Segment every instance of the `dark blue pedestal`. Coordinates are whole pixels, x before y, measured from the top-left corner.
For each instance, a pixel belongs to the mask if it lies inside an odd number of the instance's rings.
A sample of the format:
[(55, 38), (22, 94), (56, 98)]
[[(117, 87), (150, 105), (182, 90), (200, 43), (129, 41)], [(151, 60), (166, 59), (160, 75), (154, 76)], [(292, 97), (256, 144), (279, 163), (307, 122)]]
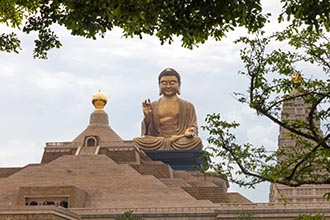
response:
[(200, 156), (206, 151), (198, 150), (176, 151), (157, 151), (145, 150), (147, 151), (143, 151), (147, 154), (148, 157), (155, 161), (161, 161), (166, 164), (170, 165), (174, 170), (196, 171), (197, 171), (196, 167), (199, 167), (202, 163), (201, 159), (200, 161)]

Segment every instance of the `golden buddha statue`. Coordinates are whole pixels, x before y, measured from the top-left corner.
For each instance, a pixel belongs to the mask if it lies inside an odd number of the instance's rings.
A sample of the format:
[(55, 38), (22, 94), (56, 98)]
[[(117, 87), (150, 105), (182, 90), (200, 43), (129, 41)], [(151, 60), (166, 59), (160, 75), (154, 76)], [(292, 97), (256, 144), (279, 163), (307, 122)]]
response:
[(142, 123), (142, 136), (133, 139), (134, 143), (141, 149), (148, 150), (202, 150), (202, 144), (201, 139), (197, 136), (198, 132), (197, 121), (194, 106), (190, 103), (179, 98), (181, 81), (180, 75), (173, 69), (168, 68), (161, 72), (158, 78), (159, 84), (159, 92), (162, 97), (158, 100), (150, 103), (150, 99), (143, 101), (142, 105), (144, 116)]

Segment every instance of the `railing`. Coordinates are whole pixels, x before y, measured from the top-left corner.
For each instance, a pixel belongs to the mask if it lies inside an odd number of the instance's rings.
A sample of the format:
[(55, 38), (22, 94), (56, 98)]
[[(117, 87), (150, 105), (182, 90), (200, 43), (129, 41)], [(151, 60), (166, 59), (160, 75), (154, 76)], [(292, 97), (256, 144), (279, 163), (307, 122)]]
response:
[(133, 208), (99, 208), (101, 209), (86, 208), (82, 209), (78, 208), (69, 209), (80, 214), (86, 214), (90, 215), (101, 214), (116, 214), (131, 211), (138, 214), (145, 213), (145, 214), (160, 213), (213, 213), (221, 210), (222, 212), (228, 210), (228, 211), (233, 210), (257, 210), (257, 209), (274, 211), (272, 210), (277, 209), (281, 209), (277, 211), (279, 211), (284, 209), (293, 211), (299, 208), (299, 210), (319, 210), (324, 209), (330, 212), (330, 204), (321, 203), (307, 204), (295, 203), (297, 204), (288, 204), (286, 205), (278, 203), (263, 203), (241, 204), (231, 204), (223, 203), (219, 204), (215, 204), (214, 206), (204, 207), (160, 207), (150, 208), (152, 207), (146, 208), (139, 207)]
[[(133, 143), (133, 141), (108, 141), (106, 142), (102, 142), (100, 143), (100, 147), (120, 147), (133, 148), (135, 147)], [(47, 142), (46, 145), (46, 147), (77, 147), (81, 146), (81, 143), (79, 142)]]
[(290, 203), (286, 204), (282, 203), (248, 203), (242, 204), (228, 203), (218, 204), (222, 207), (235, 208), (239, 207), (248, 208), (246, 207), (253, 209), (253, 208), (258, 209), (260, 208), (265, 209), (270, 208), (268, 209), (277, 208), (298, 208), (296, 207), (302, 208), (306, 207), (307, 208), (328, 208), (330, 212), (330, 204), (326, 203), (321, 203), (313, 202), (311, 203)]
[(111, 208), (93, 209), (83, 208), (85, 209), (75, 208), (69, 209), (80, 214), (82, 214), (87, 213), (92, 215), (99, 214), (116, 214), (125, 212), (130, 211), (137, 214), (142, 213), (149, 213), (147, 214), (156, 213), (214, 213), (214, 211), (219, 208), (215, 206), (213, 207), (160, 207), (150, 208), (152, 207), (146, 208)]
[(47, 148), (54, 147), (54, 148), (59, 147), (78, 147), (82, 144), (78, 142), (47, 142), (46, 145)]
[(100, 143), (100, 147), (125, 147), (134, 148), (134, 146), (133, 141), (109, 141), (105, 142), (102, 142)]

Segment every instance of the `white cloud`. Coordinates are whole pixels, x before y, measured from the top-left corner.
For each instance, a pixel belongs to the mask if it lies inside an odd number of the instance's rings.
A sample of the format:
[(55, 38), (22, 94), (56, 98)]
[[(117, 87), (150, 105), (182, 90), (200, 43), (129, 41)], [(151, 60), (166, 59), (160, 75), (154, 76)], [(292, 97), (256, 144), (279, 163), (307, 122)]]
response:
[(27, 140), (12, 140), (7, 143), (8, 144), (4, 143), (2, 144), (1, 148), (6, 150), (1, 150), (0, 153), (0, 167), (22, 167), (28, 165), (26, 164), (35, 163), (40, 163), (43, 149), (39, 141)]
[(11, 78), (15, 76), (15, 66), (13, 65), (5, 65), (2, 69), (1, 73), (0, 74), (0, 79), (5, 78)]
[(276, 138), (278, 134), (278, 126), (272, 123), (268, 123), (265, 125), (257, 125), (253, 126), (253, 124), (247, 131), (247, 141), (254, 144), (256, 146), (262, 146), (266, 147), (267, 150), (273, 151), (277, 149), (277, 143)]
[(75, 78), (75, 77), (72, 76), (72, 74), (64, 72), (54, 73), (47, 73), (44, 72), (40, 73), (35, 73), (31, 75), (30, 75), (32, 83), (36, 85), (38, 88), (47, 90), (50, 89), (66, 89), (70, 87), (70, 85), (77, 82)]

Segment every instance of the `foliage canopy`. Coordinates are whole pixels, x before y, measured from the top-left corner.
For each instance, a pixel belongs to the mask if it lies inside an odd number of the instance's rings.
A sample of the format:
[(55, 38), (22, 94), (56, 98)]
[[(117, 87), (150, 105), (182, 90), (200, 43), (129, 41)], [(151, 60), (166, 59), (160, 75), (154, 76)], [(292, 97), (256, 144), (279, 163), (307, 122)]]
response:
[[(249, 31), (254, 32), (263, 26), (266, 21), (266, 16), (261, 13), (262, 8), (259, 0), (220, 1), (214, 0), (207, 1), (201, 0), (186, 0), (182, 1), (172, 0), (157, 1), (153, 0), (57, 0), (50, 1), (43, 0), (4, 0), (0, 2), (0, 21), (5, 24), (14, 28), (22, 28), (23, 32), (28, 33), (34, 31), (38, 33), (38, 37), (35, 41), (34, 57), (43, 58), (47, 58), (47, 51), (52, 48), (59, 48), (61, 44), (57, 36), (52, 29), (55, 23), (60, 25), (71, 31), (71, 35), (76, 35), (94, 39), (98, 36), (104, 37), (105, 33), (116, 27), (122, 28), (124, 36), (128, 37), (139, 36), (141, 39), (143, 34), (154, 35), (158, 37), (162, 44), (166, 42), (171, 43), (174, 36), (181, 36), (182, 46), (190, 48), (200, 43), (204, 43), (210, 36), (218, 40), (223, 38), (227, 32), (239, 26), (243, 26)], [(20, 41), (15, 33), (5, 34), (0, 36), (0, 50), (11, 52), (17, 52), (20, 47)]]
[[(265, 181), (293, 186), (299, 186), (303, 184), (319, 184), (330, 183), (330, 119), (330, 82), (329, 78), (330, 70), (330, 58), (329, 54), (330, 46), (330, 35), (319, 23), (318, 29), (308, 27), (298, 28), (291, 25), (282, 31), (266, 36), (262, 32), (254, 37), (241, 37), (235, 42), (243, 43), (246, 47), (241, 50), (241, 57), (246, 70), (239, 72), (249, 78), (249, 85), (246, 93), (234, 93), (241, 103), (246, 104), (255, 111), (258, 115), (266, 117), (274, 123), (289, 131), (287, 135), (294, 141), (292, 146), (286, 146), (275, 152), (271, 152), (264, 146), (255, 146), (249, 143), (239, 144), (233, 131), (240, 123), (223, 121), (220, 114), (209, 114), (206, 119), (207, 124), (204, 128), (210, 133), (209, 141), (213, 156), (222, 158), (223, 162), (214, 164), (215, 169), (228, 175), (230, 180), (240, 185), (253, 186), (257, 183)], [(296, 99), (300, 99), (309, 106), (302, 116), (297, 118), (289, 118), (282, 114), (283, 105), (292, 102)], [(300, 70), (302, 65), (317, 66), (311, 70), (318, 70), (318, 73), (306, 78), (295, 84), (291, 82), (291, 74)], [(270, 46), (274, 43), (285, 42), (286, 48)], [(323, 127), (323, 132), (320, 131), (319, 124), (321, 120)]]

